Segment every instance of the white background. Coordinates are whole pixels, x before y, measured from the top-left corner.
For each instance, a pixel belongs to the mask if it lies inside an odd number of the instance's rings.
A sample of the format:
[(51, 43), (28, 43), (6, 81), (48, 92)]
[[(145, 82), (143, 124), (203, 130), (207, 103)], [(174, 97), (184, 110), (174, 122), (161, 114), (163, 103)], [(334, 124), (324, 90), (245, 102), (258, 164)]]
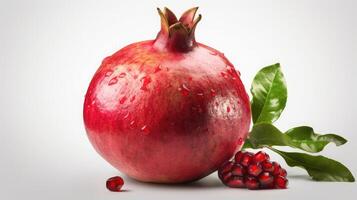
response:
[[(353, 174), (357, 176), (357, 164), (355, 155), (357, 138), (356, 118), (357, 106), (356, 84), (357, 64), (357, 1), (328, 1), (324, 0), (276, 1), (141, 1), (66, 1), (39, 1), (0, 0), (0, 188), (0, 199), (197, 199), (299, 199), (306, 198), (351, 199), (357, 195), (356, 183), (323, 183), (310, 181), (302, 169), (288, 168), (290, 184), (288, 190), (254, 191), (225, 188), (214, 174), (196, 183), (179, 186), (170, 186), (139, 183), (124, 176), (126, 193), (111, 193), (105, 189), (105, 181), (108, 177), (121, 174), (108, 164), (94, 151), (85, 134), (82, 118), (82, 106), (86, 89), (92, 76), (104, 57), (133, 42), (154, 38), (160, 27), (156, 7), (167, 6), (179, 14), (192, 6), (200, 6), (199, 13), (204, 15), (196, 31), (198, 41), (222, 51), (241, 72), (243, 81), (248, 89), (254, 75), (261, 67), (280, 62), (287, 80), (289, 92), (287, 107), (277, 124), (282, 130), (299, 125), (311, 125), (319, 133), (339, 133), (350, 141), (339, 149), (330, 144), (323, 154), (341, 161), (349, 167)], [(272, 154), (273, 159), (284, 162)]]

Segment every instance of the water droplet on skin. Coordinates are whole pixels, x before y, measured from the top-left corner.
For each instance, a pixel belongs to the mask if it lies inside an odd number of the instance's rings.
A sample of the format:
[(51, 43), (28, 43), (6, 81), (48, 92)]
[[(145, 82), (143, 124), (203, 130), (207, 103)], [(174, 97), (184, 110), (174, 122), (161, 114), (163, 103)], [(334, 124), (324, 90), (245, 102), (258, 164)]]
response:
[(90, 103), (93, 105), (94, 105), (96, 101), (94, 100)]
[(156, 73), (162, 70), (161, 67), (161, 65), (159, 65), (154, 69), (154, 73)]
[(118, 77), (121, 78), (125, 77), (127, 75), (125, 74), (127, 73), (123, 72), (119, 74)]
[(230, 75), (235, 76), (236, 75), (235, 71), (236, 72), (235, 68), (232, 66), (226, 65), (226, 69), (227, 71)]
[(143, 84), (141, 88), (139, 89), (146, 91), (148, 90), (147, 87), (150, 83), (151, 82), (151, 78), (147, 76), (145, 76), (140, 79), (141, 80)]
[(108, 77), (112, 75), (113, 74), (113, 70), (109, 70), (105, 73), (105, 77)]
[(243, 144), (243, 140), (244, 139), (240, 138), (238, 140), (238, 145), (242, 145)]
[(226, 73), (222, 72), (221, 71), (221, 76), (227, 79), (228, 77)]
[(127, 99), (127, 97), (125, 96), (121, 98), (119, 102), (120, 104), (124, 104)]
[(182, 84), (181, 87), (180, 86), (178, 90), (182, 93), (181, 94), (184, 96), (188, 96), (190, 92), (189, 88), (184, 84)]
[(210, 93), (212, 97), (216, 96), (216, 92), (213, 88), (212, 90), (211, 88)]
[(135, 125), (135, 120), (134, 120), (130, 122), (130, 127), (132, 127), (132, 129)]
[(237, 78), (236, 77), (232, 77), (232, 80), (236, 80)]
[(118, 78), (116, 77), (115, 77), (111, 79), (108, 84), (110, 86), (116, 84), (118, 82)]
[(127, 119), (129, 117), (130, 113), (128, 112), (123, 118), (123, 119)]
[(203, 97), (204, 95), (204, 93), (203, 92), (199, 92), (198, 91), (197, 96)]
[(148, 127), (146, 126), (148, 125), (145, 125), (141, 127), (141, 131), (142, 131), (146, 134), (150, 133), (150, 131)]
[(227, 113), (228, 113), (232, 110), (231, 109), (228, 105), (227, 109)]
[(134, 95), (130, 100), (130, 102), (133, 102), (135, 100), (136, 96)]
[(213, 51), (208, 52), (212, 55), (217, 55), (218, 53), (214, 51)]

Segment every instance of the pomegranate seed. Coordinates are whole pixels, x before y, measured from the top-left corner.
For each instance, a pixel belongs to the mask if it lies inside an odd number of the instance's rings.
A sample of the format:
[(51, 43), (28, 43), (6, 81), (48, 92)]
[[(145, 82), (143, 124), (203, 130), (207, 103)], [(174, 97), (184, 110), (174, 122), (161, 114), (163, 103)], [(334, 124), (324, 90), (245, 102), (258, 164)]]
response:
[(246, 167), (250, 164), (251, 160), (252, 160), (253, 154), (249, 152), (245, 152), (242, 158), (240, 163), (242, 163), (240, 164)]
[(231, 172), (228, 172), (226, 173), (222, 175), (221, 174), (221, 179), (222, 181), (227, 183), (228, 180), (233, 176)]
[(274, 181), (274, 177), (268, 172), (262, 172), (264, 173), (260, 174), (258, 179), (262, 187), (267, 188), (271, 188), (273, 185)]
[(233, 163), (229, 161), (225, 163), (218, 169), (218, 174), (221, 179), (222, 175), (228, 173), (226, 172), (230, 172), (233, 166)]
[(239, 176), (243, 176), (246, 172), (245, 168), (241, 165), (239, 164), (235, 164), (232, 169), (232, 174), (235, 175)]
[(248, 174), (252, 175), (253, 176), (258, 176), (262, 171), (262, 166), (261, 168), (260, 164), (256, 163), (254, 164), (252, 164), (248, 166)]
[(264, 161), (268, 161), (270, 159), (268, 154), (265, 153), (261, 151), (257, 152), (253, 157), (253, 161), (257, 163), (263, 162)]
[(280, 174), (280, 170), (281, 166), (277, 163), (276, 162), (272, 162), (273, 168), (273, 172), (272, 172), (274, 176), (276, 176)]
[(240, 151), (235, 154), (235, 158), (234, 159), (236, 163), (240, 163), (244, 154), (242, 151)]
[(123, 179), (121, 177), (117, 176), (109, 178), (106, 182), (106, 186), (108, 190), (115, 192), (120, 192), (122, 187), (124, 183)]
[(260, 188), (259, 187), (259, 183), (255, 177), (249, 176), (245, 179), (245, 184), (247, 188), (252, 190)]
[(280, 167), (279, 175), (283, 177), (286, 177), (287, 175), (287, 171), (285, 169), (281, 168)]
[(273, 164), (269, 161), (263, 161), (261, 164), (262, 167), (264, 171), (271, 172), (275, 171), (274, 170)]
[(275, 177), (275, 187), (279, 189), (286, 189), (288, 184), (288, 180), (284, 177), (280, 176), (276, 176), (278, 177)]
[(228, 178), (226, 185), (230, 187), (237, 188), (241, 188), (245, 187), (244, 180), (245, 179), (241, 176), (232, 176), (229, 180)]

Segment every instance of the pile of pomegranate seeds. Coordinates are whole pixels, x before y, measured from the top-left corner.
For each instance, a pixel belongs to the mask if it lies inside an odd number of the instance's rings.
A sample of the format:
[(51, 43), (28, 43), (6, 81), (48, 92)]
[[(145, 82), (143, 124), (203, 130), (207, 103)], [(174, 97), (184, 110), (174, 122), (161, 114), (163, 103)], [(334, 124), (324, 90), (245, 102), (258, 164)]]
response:
[(288, 181), (286, 177), (288, 173), (278, 163), (274, 162), (270, 162), (269, 155), (261, 151), (260, 151), (255, 154), (248, 152), (244, 152), (241, 151), (237, 152), (233, 161), (229, 161), (224, 164), (220, 167), (218, 171), (218, 175), (222, 182), (226, 185), (230, 187), (237, 188), (260, 189), (283, 189), (287, 188)]
[(117, 176), (109, 178), (106, 182), (106, 185), (107, 189), (113, 192), (118, 192), (122, 191), (121, 189), (124, 183), (123, 179), (121, 177)]

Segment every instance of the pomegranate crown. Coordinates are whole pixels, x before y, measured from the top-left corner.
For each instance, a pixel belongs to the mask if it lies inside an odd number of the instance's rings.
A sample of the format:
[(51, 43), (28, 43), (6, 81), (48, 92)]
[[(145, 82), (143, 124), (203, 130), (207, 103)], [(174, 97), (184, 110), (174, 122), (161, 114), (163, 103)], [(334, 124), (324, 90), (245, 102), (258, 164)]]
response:
[(200, 21), (202, 17), (200, 13), (196, 19), (195, 17), (198, 7), (192, 8), (184, 12), (178, 20), (175, 14), (169, 9), (165, 7), (162, 12), (158, 7), (157, 9), (161, 19), (161, 29), (157, 36), (155, 42), (155, 46), (161, 49), (167, 49), (177, 51), (190, 51), (196, 44), (195, 37), (194, 32), (195, 34), (195, 29), (199, 21)]

